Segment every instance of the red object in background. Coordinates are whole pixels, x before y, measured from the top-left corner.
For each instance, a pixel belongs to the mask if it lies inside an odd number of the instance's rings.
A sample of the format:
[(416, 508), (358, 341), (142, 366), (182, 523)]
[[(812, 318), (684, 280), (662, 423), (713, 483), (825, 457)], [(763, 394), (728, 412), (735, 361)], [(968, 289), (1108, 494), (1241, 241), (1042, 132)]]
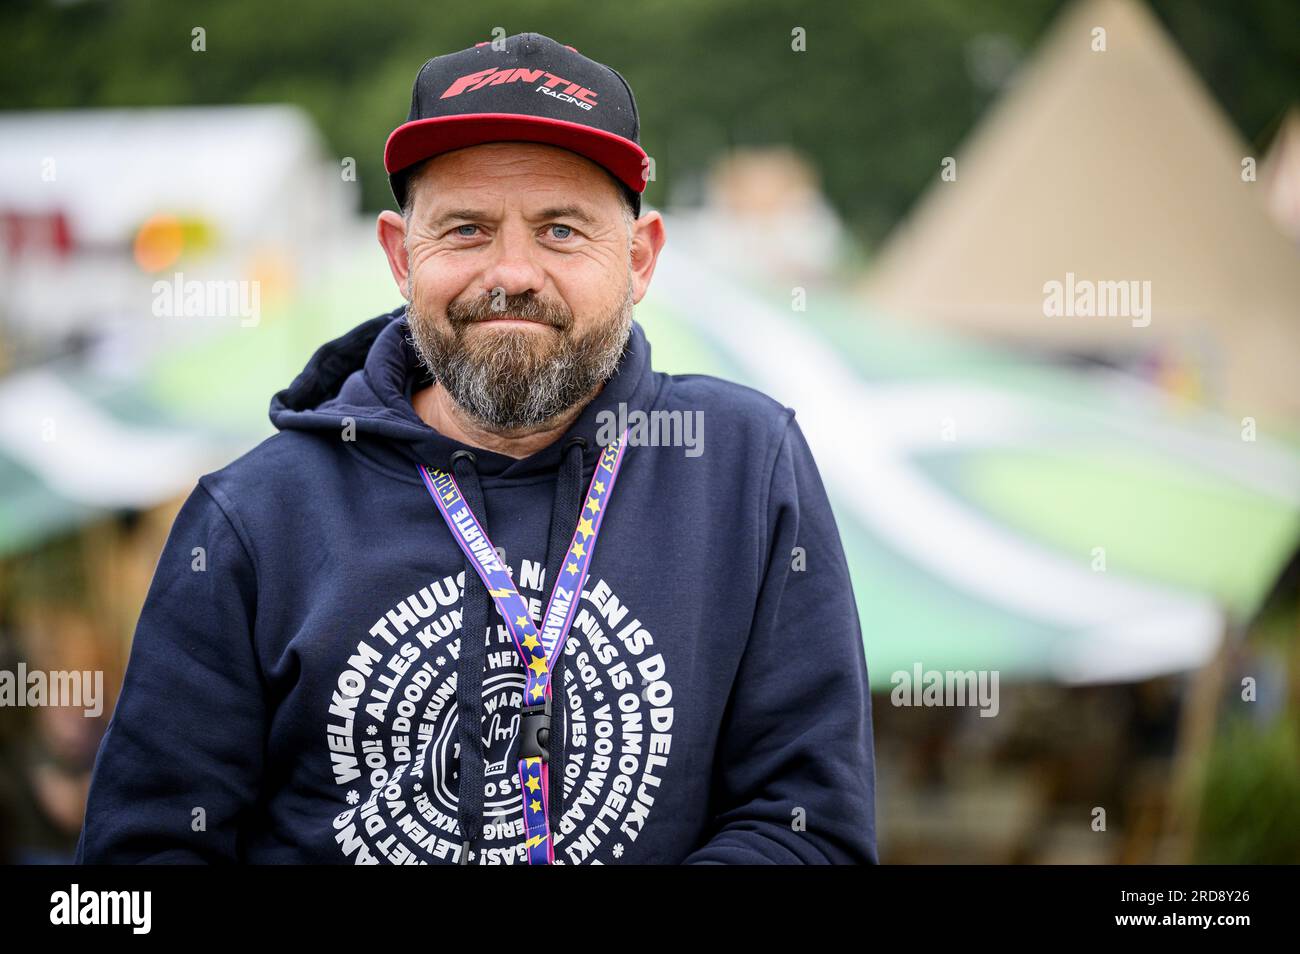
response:
[(45, 213), (27, 213), (10, 210), (0, 210), (0, 229), (3, 233), (4, 247), (9, 258), (17, 258), (27, 252), (49, 252), (60, 258), (68, 257), (74, 247), (66, 214), (61, 210)]

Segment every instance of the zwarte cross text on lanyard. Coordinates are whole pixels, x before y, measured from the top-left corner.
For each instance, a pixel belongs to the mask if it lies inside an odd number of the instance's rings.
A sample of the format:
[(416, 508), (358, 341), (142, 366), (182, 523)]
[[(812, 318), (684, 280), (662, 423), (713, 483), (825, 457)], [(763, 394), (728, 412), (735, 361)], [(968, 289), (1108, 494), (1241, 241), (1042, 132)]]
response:
[[(549, 725), (551, 701), (551, 674), (573, 622), (587, 576), (599, 530), (610, 499), (626, 445), (626, 432), (605, 448), (596, 467), (576, 529), (544, 613), (540, 633), (529, 614), (526, 603), (449, 472), (421, 465), (418, 469), (452, 535), (484, 583), (514, 641), (526, 671), (525, 704), (521, 711), (518, 767), (529, 865), (554, 863), (554, 849), (549, 824), (549, 754), (538, 733)], [(462, 634), (463, 638), (483, 638), (483, 634)]]

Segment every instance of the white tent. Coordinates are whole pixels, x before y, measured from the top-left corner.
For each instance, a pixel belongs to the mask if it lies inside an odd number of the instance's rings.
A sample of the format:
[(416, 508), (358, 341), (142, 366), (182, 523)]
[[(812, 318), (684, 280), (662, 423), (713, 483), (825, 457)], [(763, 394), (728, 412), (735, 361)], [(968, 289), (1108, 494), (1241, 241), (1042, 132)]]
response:
[(329, 158), (311, 120), (297, 107), (278, 105), (0, 112), (0, 216), (13, 228), (14, 221), (63, 217), (71, 250), (7, 243), (0, 247), (0, 314), (11, 337), (48, 340), (75, 332), (138, 324), (149, 315), (149, 290), (157, 275), (144, 274), (132, 258), (132, 244), (142, 224), (159, 213), (201, 224), (211, 243), (200, 260), (186, 260), (191, 271), (205, 270), (224, 279), (245, 278), (261, 263), (276, 262), (303, 281), (315, 278), (329, 265), (330, 242), (341, 231), (357, 201), (357, 188), (344, 182), (339, 161)]
[[(90, 245), (111, 244), (131, 235), (140, 222), (160, 208), (189, 212), (211, 221), (232, 241), (248, 240), (273, 224), (277, 214), (292, 207), (305, 216), (336, 215), (341, 199), (329, 193), (321, 203), (323, 146), (310, 120), (296, 107), (278, 105), (140, 109), (98, 109), (0, 113), (0, 209), (35, 212), (56, 208), (72, 210), (77, 240)], [(331, 179), (341, 180), (334, 164)]]

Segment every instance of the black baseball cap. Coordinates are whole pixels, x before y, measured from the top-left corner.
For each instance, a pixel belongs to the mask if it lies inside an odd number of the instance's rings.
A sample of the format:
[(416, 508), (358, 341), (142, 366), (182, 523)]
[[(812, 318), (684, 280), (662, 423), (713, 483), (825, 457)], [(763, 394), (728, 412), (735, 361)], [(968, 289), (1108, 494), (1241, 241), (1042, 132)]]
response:
[(633, 93), (621, 74), (544, 35), (531, 32), (479, 43), (475, 47), (429, 59), (416, 76), (408, 119), (391, 133), (385, 146), (385, 167), (399, 208), (406, 202), (406, 177), (413, 166), (432, 156), (477, 144), (501, 141), (529, 141), (564, 147), (602, 166), (626, 189), (636, 215), (640, 214), (640, 199), (646, 185), (646, 154), (639, 143), (639, 119)]

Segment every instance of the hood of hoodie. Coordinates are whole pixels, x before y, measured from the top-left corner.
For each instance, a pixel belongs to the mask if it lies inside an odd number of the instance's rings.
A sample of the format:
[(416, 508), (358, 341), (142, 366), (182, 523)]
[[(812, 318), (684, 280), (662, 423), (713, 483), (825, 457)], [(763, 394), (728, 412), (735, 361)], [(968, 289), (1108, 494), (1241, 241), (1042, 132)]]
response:
[(585, 438), (584, 465), (595, 461), (602, 449), (597, 437), (609, 414), (622, 421), (632, 410), (649, 410), (661, 385), (650, 362), (650, 346), (639, 323), (633, 320), (630, 337), (615, 373), (567, 431), (547, 447), (521, 460), (463, 443), (441, 434), (418, 417), (411, 403), (411, 394), (433, 380), (414, 349), (403, 305), (393, 311), (371, 319), (319, 347), (291, 384), (273, 396), (269, 416), (279, 430), (323, 431), (336, 434), (351, 422), (358, 433), (383, 437), (387, 440), (364, 442), (365, 451), (401, 479), (416, 480), (416, 464), (450, 470), (452, 455), (458, 450), (471, 450), (475, 454), (477, 474), (488, 483), (556, 472), (564, 445), (574, 436)]

